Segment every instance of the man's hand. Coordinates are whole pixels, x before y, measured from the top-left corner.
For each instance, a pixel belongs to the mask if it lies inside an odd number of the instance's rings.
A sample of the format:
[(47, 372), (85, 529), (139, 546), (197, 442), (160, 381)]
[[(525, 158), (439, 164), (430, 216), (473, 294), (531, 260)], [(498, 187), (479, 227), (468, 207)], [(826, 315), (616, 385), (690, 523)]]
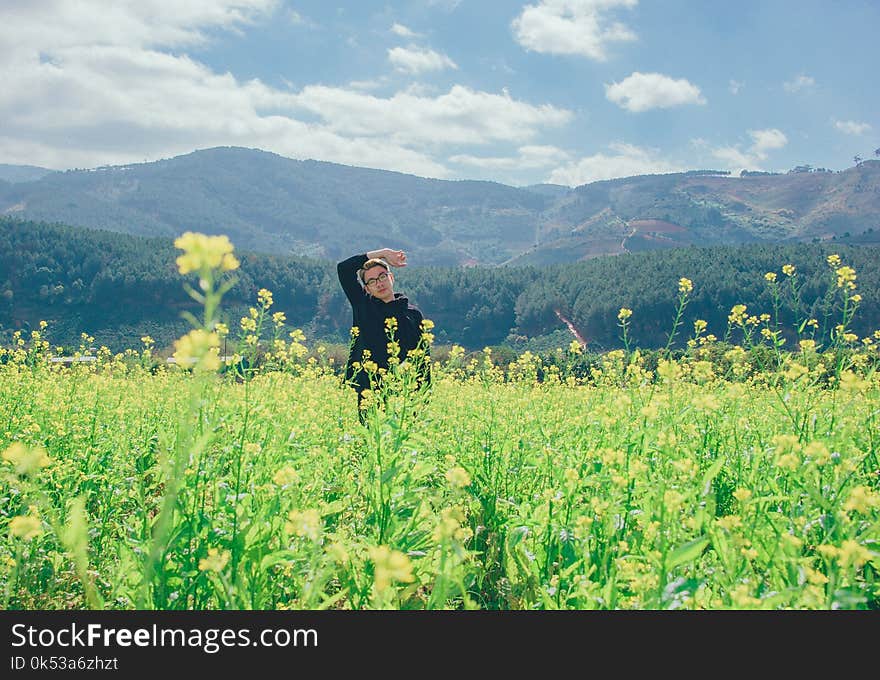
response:
[(386, 254), (385, 257), (386, 261), (392, 266), (397, 267), (406, 267), (406, 253), (402, 250), (397, 250), (385, 249)]
[(374, 251), (370, 251), (366, 253), (369, 258), (382, 258), (392, 267), (406, 267), (406, 253), (402, 250), (393, 250), (388, 248), (384, 248)]

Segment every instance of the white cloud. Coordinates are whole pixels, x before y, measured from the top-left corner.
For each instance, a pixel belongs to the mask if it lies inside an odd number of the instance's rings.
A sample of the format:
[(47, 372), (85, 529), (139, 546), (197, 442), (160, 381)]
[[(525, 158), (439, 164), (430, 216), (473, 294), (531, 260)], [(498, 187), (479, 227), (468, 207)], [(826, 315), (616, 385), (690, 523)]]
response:
[(394, 23), (391, 28), (391, 32), (399, 36), (406, 38), (411, 38), (418, 37), (419, 34), (416, 33), (404, 25), (398, 23)]
[(638, 38), (628, 27), (607, 17), (609, 11), (622, 7), (629, 8), (637, 5), (637, 0), (541, 0), (538, 4), (526, 6), (511, 24), (516, 41), (528, 50), (544, 53), (580, 55), (603, 62), (607, 57), (607, 47), (609, 43), (633, 41)]
[[(350, 87), (307, 86), (297, 90), (275, 88), (258, 80), (241, 81), (229, 73), (219, 73), (185, 55), (185, 46), (206, 41), (207, 29), (240, 29), (276, 7), (271, 0), (143, 0), (111, 3), (82, 1), (72, 10), (72, 3), (57, 2), (58, 16), (50, 22), (28, 2), (0, 5), (0, 145), (0, 162), (40, 165), (58, 169), (128, 163), (165, 158), (201, 148), (230, 145), (261, 148), (294, 158), (311, 158), (435, 177), (451, 176), (438, 151), (446, 144), (530, 143), (543, 129), (567, 124), (573, 117), (569, 110), (515, 100), (508, 93), (494, 94), (457, 86), (436, 94), (420, 87), (380, 97)], [(362, 89), (384, 84), (380, 81), (357, 83)]]
[(109, 3), (102, 0), (82, 0), (76, 3), (57, 1), (47, 10), (47, 2), (29, 2), (22, 1), (0, 4), (0, 57), (8, 56), (3, 52), (54, 51), (81, 45), (153, 48), (158, 47), (178, 47), (201, 44), (208, 41), (204, 29), (215, 27), (234, 30), (270, 13), (277, 5), (277, 0), (119, 0)]
[(846, 134), (853, 135), (861, 135), (869, 132), (873, 127), (869, 124), (864, 122), (850, 121), (841, 121), (839, 120), (834, 123), (836, 129)]
[(745, 83), (731, 79), (728, 86), (729, 91), (734, 95), (737, 95), (744, 85)]
[(318, 28), (318, 24), (303, 15), (294, 9), (290, 8), (286, 11), (287, 20), (293, 25), (311, 29)]
[(739, 145), (718, 147), (710, 149), (712, 156), (724, 163), (727, 169), (734, 170), (763, 170), (762, 164), (768, 159), (768, 151), (783, 148), (788, 142), (786, 135), (778, 129), (771, 128), (760, 130), (749, 130), (748, 133), (753, 143), (746, 149), (741, 149)]
[(545, 145), (526, 145), (518, 148), (516, 156), (498, 157), (480, 157), (466, 154), (456, 155), (449, 158), (449, 162), (485, 169), (504, 170), (540, 169), (556, 165), (568, 159), (570, 155), (563, 150), (553, 146)]
[(457, 69), (457, 65), (446, 55), (427, 48), (420, 48), (412, 45), (406, 48), (400, 47), (388, 49), (388, 57), (396, 70), (406, 73), (417, 74), (429, 71), (443, 70), (448, 68)]
[(622, 81), (605, 86), (607, 99), (632, 112), (641, 112), (656, 108), (668, 108), (690, 104), (705, 104), (706, 100), (702, 96), (699, 88), (684, 79), (674, 79), (662, 74), (635, 72)]
[(450, 12), (455, 10), (460, 4), (462, 0), (428, 0), (427, 4), (430, 6), (436, 6), (442, 9)]
[(536, 106), (513, 99), (507, 93), (495, 94), (477, 91), (456, 84), (447, 93), (434, 97), (400, 91), (389, 98), (381, 98), (338, 88), (317, 85), (306, 87), (298, 94), (280, 98), (288, 106), (304, 109), (322, 118), (328, 129), (342, 135), (384, 137), (401, 143), (433, 146), (437, 144), (483, 144), (497, 141), (518, 142), (531, 139), (542, 128), (563, 125), (571, 120), (572, 112), (547, 105)]
[(786, 92), (793, 93), (806, 89), (812, 88), (815, 84), (815, 80), (809, 76), (801, 74), (792, 80), (783, 83), (783, 87)]
[(675, 163), (657, 156), (657, 152), (628, 144), (618, 143), (609, 146), (613, 154), (598, 153), (560, 167), (551, 172), (547, 181), (551, 183), (576, 186), (595, 181), (646, 174), (659, 174), (683, 171), (685, 168)]
[(748, 133), (753, 139), (752, 152), (756, 154), (761, 158), (766, 158), (766, 152), (770, 150), (782, 148), (786, 145), (788, 141), (786, 135), (778, 129), (774, 129), (753, 130), (749, 130)]

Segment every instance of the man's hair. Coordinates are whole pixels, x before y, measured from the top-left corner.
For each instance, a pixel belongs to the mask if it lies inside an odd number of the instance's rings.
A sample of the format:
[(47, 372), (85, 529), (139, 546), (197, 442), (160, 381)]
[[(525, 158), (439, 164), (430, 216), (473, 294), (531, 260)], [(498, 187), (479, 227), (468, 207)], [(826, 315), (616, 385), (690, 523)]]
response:
[(358, 272), (359, 278), (362, 284), (365, 283), (366, 273), (368, 270), (374, 267), (379, 266), (383, 267), (386, 271), (390, 272), (391, 270), (387, 262), (381, 258), (371, 258), (364, 263)]

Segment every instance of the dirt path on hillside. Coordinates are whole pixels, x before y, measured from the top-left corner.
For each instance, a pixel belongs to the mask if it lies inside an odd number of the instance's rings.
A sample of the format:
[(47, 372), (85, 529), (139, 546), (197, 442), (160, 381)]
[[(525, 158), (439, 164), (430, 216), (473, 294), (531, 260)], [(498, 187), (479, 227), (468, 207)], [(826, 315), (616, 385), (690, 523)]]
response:
[(558, 318), (565, 324), (583, 349), (587, 345), (587, 341), (580, 333), (571, 321), (562, 314), (560, 310), (554, 308), (554, 311)]

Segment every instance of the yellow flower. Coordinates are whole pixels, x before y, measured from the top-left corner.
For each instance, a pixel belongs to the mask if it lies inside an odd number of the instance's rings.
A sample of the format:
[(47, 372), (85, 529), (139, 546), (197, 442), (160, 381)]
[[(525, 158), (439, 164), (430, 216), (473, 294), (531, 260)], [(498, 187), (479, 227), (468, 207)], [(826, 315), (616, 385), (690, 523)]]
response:
[(279, 486), (284, 487), (300, 481), (300, 475), (296, 470), (289, 466), (285, 466), (278, 470), (273, 477), (273, 482)]
[(28, 475), (34, 473), (40, 468), (47, 467), (52, 462), (44, 448), (39, 447), (29, 448), (19, 442), (14, 442), (2, 453), (2, 459), (14, 465), (16, 474), (21, 475)]
[(811, 352), (815, 351), (816, 347), (816, 342), (811, 339), (803, 339), (799, 341), (799, 345), (800, 349), (804, 352)]
[(842, 544), (838, 556), (838, 560), (841, 567), (845, 568), (852, 566), (859, 570), (873, 556), (869, 550), (854, 540), (845, 540)]
[(830, 451), (824, 443), (817, 441), (811, 441), (803, 450), (804, 457), (814, 462), (819, 465), (825, 465), (830, 461), (831, 457)]
[(678, 286), (679, 294), (686, 295), (692, 292), (693, 288), (693, 284), (691, 280), (687, 278), (682, 277), (679, 281)]
[(178, 365), (191, 366), (196, 370), (207, 371), (215, 371), (220, 368), (219, 351), (219, 335), (215, 332), (208, 333), (201, 329), (194, 329), (174, 343), (175, 350), (173, 357)]
[(705, 394), (698, 394), (692, 398), (692, 403), (698, 411), (706, 411), (708, 412), (718, 410), (721, 406), (719, 399), (713, 394), (707, 393)]
[(702, 333), (706, 330), (707, 326), (707, 322), (702, 319), (698, 319), (694, 321), (694, 329), (696, 334), (698, 335)]
[(739, 502), (743, 503), (749, 500), (752, 496), (752, 491), (748, 489), (743, 488), (739, 488), (733, 492), (733, 495)]
[(393, 550), (384, 545), (369, 549), (369, 555), (374, 564), (374, 582), (377, 589), (382, 592), (389, 587), (393, 581), (404, 583), (409, 583), (414, 581), (411, 562), (408, 556), (399, 551)]
[(854, 269), (848, 266), (838, 267), (836, 271), (837, 279), (837, 287), (841, 288), (846, 287), (850, 289), (854, 288), (855, 284), (854, 282), (857, 277)]
[(796, 270), (795, 266), (791, 264), (783, 265), (782, 270), (785, 275), (790, 277), (794, 275)]
[(676, 513), (681, 508), (685, 498), (681, 493), (671, 489), (664, 492), (663, 503), (666, 510), (671, 513)]
[(223, 570), (230, 558), (230, 551), (219, 552), (217, 548), (209, 548), (207, 557), (203, 558), (199, 561), (199, 569), (202, 571), (212, 571), (219, 572)]
[(464, 468), (456, 466), (450, 469), (445, 473), (445, 477), (452, 488), (463, 488), (468, 486), (471, 482), (470, 476)]
[(880, 494), (874, 492), (866, 486), (856, 486), (850, 492), (842, 508), (848, 512), (853, 511), (860, 513), (865, 514), (872, 508), (876, 508), (880, 507)]
[(840, 257), (836, 254), (831, 254), (826, 259), (827, 263), (832, 267), (839, 267), (841, 263)]
[(184, 251), (176, 260), (180, 274), (184, 275), (194, 271), (203, 272), (213, 269), (228, 271), (238, 268), (239, 264), (232, 254), (233, 246), (226, 235), (208, 236), (202, 233), (186, 232), (174, 241), (175, 247)]
[(621, 308), (618, 314), (618, 318), (620, 321), (624, 321), (628, 319), (632, 316), (632, 310), (627, 308)]
[(728, 319), (730, 323), (738, 325), (742, 325), (745, 319), (746, 305), (741, 304), (737, 304), (731, 309), (731, 313), (729, 314)]
[(289, 520), (286, 526), (288, 532), (297, 536), (303, 536), (308, 538), (313, 541), (318, 541), (321, 535), (323, 524), (319, 512), (314, 509), (309, 509), (304, 511), (294, 510), (287, 515)]
[(24, 516), (17, 516), (12, 519), (9, 524), (9, 531), (12, 536), (19, 537), (26, 541), (33, 539), (43, 533), (41, 523), (38, 517), (29, 514)]
[(273, 296), (272, 292), (267, 289), (263, 288), (258, 291), (257, 297), (263, 309), (267, 309), (272, 306), (273, 302)]
[(765, 280), (769, 283), (775, 283), (777, 279), (777, 274), (774, 272), (767, 272), (764, 276)]

